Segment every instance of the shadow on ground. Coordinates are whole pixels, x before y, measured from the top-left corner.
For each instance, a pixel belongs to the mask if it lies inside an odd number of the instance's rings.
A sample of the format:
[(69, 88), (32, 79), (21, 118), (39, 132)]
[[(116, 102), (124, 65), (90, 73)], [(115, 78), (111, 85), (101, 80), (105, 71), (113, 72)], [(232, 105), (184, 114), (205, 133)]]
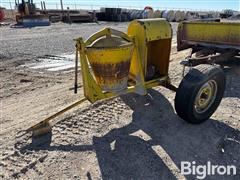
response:
[(240, 78), (239, 80), (240, 74), (240, 55), (239, 57), (235, 57), (233, 58), (229, 61), (225, 62), (221, 64), (226, 75), (227, 81), (227, 83), (224, 97), (233, 97), (240, 98)]
[[(236, 167), (240, 167), (240, 155), (239, 150), (240, 132), (217, 120), (211, 119), (200, 125), (192, 125), (188, 124), (182, 120), (176, 115), (172, 106), (166, 98), (156, 90), (149, 90), (148, 96), (141, 96), (130, 94), (121, 97), (126, 104), (133, 110), (132, 119), (131, 123), (121, 128), (112, 130), (102, 137), (93, 137), (93, 145), (81, 145), (77, 146), (73, 144), (69, 145), (50, 146), (51, 134), (48, 137), (49, 142), (42, 145), (36, 145), (35, 141), (21, 150), (32, 149), (37, 150), (44, 149), (50, 151), (85, 151), (94, 150), (97, 156), (102, 176), (102, 179), (153, 179), (166, 180), (179, 178), (179, 172), (173, 170), (175, 166), (180, 170), (181, 161), (194, 161), (198, 164), (206, 164), (209, 160), (212, 164), (225, 165), (230, 165), (234, 164)], [(239, 179), (240, 175), (238, 173), (237, 176), (208, 176), (207, 179), (225, 180), (230, 179)], [(130, 135), (139, 130), (150, 138), (144, 140), (141, 136)], [(155, 151), (152, 147), (160, 147), (163, 151), (159, 152)], [(196, 179), (195, 175), (184, 176), (188, 179)], [(88, 173), (86, 178), (91, 179), (91, 174)], [(170, 159), (166, 159), (167, 155)]]

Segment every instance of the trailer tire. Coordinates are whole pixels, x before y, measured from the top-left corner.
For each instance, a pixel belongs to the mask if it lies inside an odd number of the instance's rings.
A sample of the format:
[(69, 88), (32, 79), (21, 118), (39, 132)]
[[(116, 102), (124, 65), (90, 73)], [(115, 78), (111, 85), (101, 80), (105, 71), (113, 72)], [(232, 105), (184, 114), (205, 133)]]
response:
[(210, 65), (199, 65), (189, 71), (183, 79), (180, 84), (175, 97), (175, 109), (178, 115), (179, 116), (186, 121), (193, 124), (198, 124), (203, 122), (210, 118), (216, 110), (220, 103), (224, 94), (226, 81), (225, 75), (223, 71), (218, 67)]

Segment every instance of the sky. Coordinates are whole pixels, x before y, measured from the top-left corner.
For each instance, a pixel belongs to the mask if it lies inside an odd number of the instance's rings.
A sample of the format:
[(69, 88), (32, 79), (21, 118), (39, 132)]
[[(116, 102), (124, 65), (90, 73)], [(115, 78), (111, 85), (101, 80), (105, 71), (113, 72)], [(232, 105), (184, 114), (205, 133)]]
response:
[[(63, 0), (64, 6), (65, 7), (69, 6), (71, 10), (72, 9), (76, 8), (87, 9), (98, 9), (101, 7), (117, 7), (132, 8), (136, 8), (140, 9), (146, 6), (151, 6), (155, 9), (170, 9), (203, 10), (214, 10), (219, 11), (225, 9), (231, 9), (235, 10), (240, 11), (240, 0)], [(45, 0), (48, 9), (49, 8), (60, 8), (60, 0)], [(9, 8), (10, 4), (9, 2), (12, 2), (12, 6), (14, 7), (14, 0), (0, 0), (0, 6), (4, 6)], [(38, 7), (40, 7), (40, 4), (41, 0), (34, 0)]]

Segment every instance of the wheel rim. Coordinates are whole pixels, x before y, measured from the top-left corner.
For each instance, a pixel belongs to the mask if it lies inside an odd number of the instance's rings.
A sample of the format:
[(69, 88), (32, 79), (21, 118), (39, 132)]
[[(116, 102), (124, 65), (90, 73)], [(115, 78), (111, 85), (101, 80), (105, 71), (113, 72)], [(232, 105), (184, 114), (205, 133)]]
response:
[(197, 96), (195, 100), (195, 109), (197, 113), (202, 113), (206, 112), (213, 103), (215, 101), (217, 92), (217, 85), (216, 81), (212, 80), (210, 80), (203, 85), (198, 92)]

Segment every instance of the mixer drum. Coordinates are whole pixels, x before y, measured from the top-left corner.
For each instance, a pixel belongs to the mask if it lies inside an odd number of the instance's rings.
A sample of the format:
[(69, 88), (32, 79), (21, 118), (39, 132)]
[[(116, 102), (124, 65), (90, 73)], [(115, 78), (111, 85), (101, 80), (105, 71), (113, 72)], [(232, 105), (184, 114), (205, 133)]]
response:
[(103, 91), (112, 92), (118, 92), (123, 90), (127, 88), (127, 84), (130, 66), (131, 59), (133, 50), (133, 43), (119, 37), (113, 36), (106, 36), (98, 39), (89, 46), (87, 48), (86, 54), (94, 75), (97, 84), (101, 87)]

